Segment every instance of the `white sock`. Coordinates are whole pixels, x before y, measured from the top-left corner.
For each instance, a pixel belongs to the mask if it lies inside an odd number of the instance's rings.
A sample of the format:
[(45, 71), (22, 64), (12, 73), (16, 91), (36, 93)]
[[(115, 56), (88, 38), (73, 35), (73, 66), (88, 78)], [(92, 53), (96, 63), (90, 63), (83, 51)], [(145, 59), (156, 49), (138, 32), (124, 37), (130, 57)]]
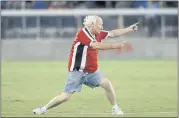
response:
[(119, 108), (117, 104), (113, 105), (113, 108), (115, 109)]

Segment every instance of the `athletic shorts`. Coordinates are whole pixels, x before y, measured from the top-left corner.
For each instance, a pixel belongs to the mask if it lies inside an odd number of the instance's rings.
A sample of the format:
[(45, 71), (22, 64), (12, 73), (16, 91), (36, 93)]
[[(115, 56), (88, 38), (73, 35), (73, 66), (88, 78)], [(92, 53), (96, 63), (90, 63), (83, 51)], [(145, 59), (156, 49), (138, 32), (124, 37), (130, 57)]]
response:
[(103, 75), (98, 69), (96, 72), (92, 73), (86, 73), (78, 71), (73, 71), (68, 73), (68, 78), (64, 87), (64, 92), (68, 92), (71, 93), (76, 92), (80, 92), (83, 84), (91, 88), (94, 88), (99, 86), (99, 82), (100, 82), (102, 78), (103, 80)]

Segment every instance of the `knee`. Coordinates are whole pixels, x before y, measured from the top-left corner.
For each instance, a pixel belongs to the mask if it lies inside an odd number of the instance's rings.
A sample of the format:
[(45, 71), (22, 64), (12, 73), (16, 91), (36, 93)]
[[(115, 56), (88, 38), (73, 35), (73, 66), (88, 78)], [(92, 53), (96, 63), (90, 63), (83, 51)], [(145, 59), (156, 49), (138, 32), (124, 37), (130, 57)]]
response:
[(103, 84), (107, 86), (108, 86), (112, 83), (111, 82), (108, 78), (104, 78), (103, 80)]
[(64, 102), (68, 101), (70, 98), (71, 97), (65, 96), (64, 95), (63, 100)]
[(106, 91), (110, 91), (111, 85), (112, 87), (111, 81), (106, 78), (105, 78), (100, 82), (100, 86), (106, 90)]
[(71, 95), (67, 93), (62, 93), (61, 95), (62, 101), (66, 102), (67, 101), (70, 99)]

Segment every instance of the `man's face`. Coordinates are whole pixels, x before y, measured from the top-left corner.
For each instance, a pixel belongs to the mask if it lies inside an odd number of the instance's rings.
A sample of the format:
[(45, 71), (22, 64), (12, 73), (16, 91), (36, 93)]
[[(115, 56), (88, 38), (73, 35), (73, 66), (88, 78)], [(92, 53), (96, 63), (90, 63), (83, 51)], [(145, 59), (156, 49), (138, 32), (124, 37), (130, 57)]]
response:
[(96, 22), (93, 26), (93, 30), (95, 34), (100, 33), (103, 28), (103, 23), (102, 19), (98, 18)]

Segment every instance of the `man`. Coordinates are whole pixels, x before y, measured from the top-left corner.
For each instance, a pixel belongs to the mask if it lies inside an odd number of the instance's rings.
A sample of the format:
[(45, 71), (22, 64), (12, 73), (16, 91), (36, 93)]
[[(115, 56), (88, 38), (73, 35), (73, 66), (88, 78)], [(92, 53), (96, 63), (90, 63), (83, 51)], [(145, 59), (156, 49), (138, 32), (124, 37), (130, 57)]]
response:
[(137, 24), (135, 24), (123, 29), (118, 29), (110, 31), (102, 31), (103, 27), (103, 23), (102, 19), (98, 16), (96, 16), (90, 15), (92, 16), (87, 16), (84, 20), (84, 28), (79, 29), (73, 42), (69, 57), (68, 68), (69, 73), (68, 74), (68, 78), (63, 92), (59, 95), (52, 99), (49, 103), (42, 107), (38, 108), (34, 110), (33, 111), (34, 114), (42, 114), (47, 112), (47, 110), (52, 108), (60, 104), (69, 100), (73, 93), (78, 92), (82, 91), (81, 90), (82, 85), (84, 84), (92, 88), (98, 87), (98, 86), (102, 87), (105, 91), (106, 95), (112, 106), (112, 114), (118, 114), (122, 115), (123, 113), (116, 103), (116, 97), (113, 86), (109, 80), (103, 76), (103, 75), (98, 69), (97, 58), (98, 50), (119, 49), (124, 49), (128, 46), (128, 42), (124, 42), (113, 44), (102, 43), (101, 40), (106, 39), (108, 36), (111, 37), (119, 36), (137, 29)]

